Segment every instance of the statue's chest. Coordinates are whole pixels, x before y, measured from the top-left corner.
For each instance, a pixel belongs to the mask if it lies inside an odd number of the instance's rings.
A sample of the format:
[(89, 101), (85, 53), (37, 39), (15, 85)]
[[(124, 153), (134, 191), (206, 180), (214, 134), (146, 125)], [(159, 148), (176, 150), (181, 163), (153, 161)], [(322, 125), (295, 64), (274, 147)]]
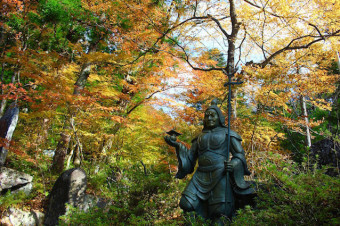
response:
[(203, 152), (208, 150), (212, 151), (214, 150), (218, 150), (222, 149), (223, 145), (226, 140), (226, 135), (224, 130), (219, 130), (221, 131), (216, 131), (212, 132), (208, 131), (209, 132), (203, 132), (198, 138), (198, 147), (200, 152)]

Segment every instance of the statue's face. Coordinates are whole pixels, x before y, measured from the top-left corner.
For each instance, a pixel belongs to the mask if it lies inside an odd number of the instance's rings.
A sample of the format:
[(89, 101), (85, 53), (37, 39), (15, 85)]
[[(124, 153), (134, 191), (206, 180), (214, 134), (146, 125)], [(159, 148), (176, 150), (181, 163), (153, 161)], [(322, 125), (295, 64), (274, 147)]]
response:
[(212, 129), (218, 126), (219, 126), (219, 118), (217, 113), (214, 109), (210, 109), (205, 112), (204, 121), (203, 120), (204, 124), (204, 127), (208, 129)]

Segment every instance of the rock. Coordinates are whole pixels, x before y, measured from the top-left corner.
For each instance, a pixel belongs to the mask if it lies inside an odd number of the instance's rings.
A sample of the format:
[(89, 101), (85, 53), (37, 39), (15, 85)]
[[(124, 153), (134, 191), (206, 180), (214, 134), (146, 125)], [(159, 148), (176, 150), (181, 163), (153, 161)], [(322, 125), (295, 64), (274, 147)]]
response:
[(17, 209), (13, 208), (9, 208), (8, 210), (3, 213), (0, 222), (1, 225), (15, 226), (20, 225), (28, 226), (43, 225), (43, 222), (44, 214), (38, 211), (30, 210), (32, 211), (24, 211)]
[(113, 204), (113, 201), (108, 201), (102, 198), (87, 194), (86, 195), (84, 201), (81, 205), (79, 205), (80, 210), (86, 212), (91, 208), (95, 206), (102, 209), (108, 210), (108, 207)]
[(95, 206), (95, 205), (98, 201), (98, 200), (95, 196), (86, 194), (84, 198), (84, 202), (79, 205), (79, 209), (85, 212), (86, 212), (91, 208)]
[(0, 166), (3, 166), (5, 163), (8, 151), (6, 147), (7, 146), (9, 145), (9, 141), (11, 140), (12, 136), (17, 124), (19, 112), (19, 109), (15, 103), (12, 103), (6, 111), (2, 118), (0, 120), (0, 137), (6, 139), (6, 146), (4, 146), (0, 147)]
[(45, 212), (45, 218), (44, 225), (57, 225), (59, 216), (66, 214), (66, 203), (78, 208), (81, 209), (85, 208), (84, 205), (85, 197), (85, 193), (87, 186), (87, 180), (86, 176), (85, 171), (79, 168), (75, 168), (66, 171), (62, 173), (55, 183), (49, 197), (49, 203), (48, 207)]
[(31, 193), (32, 188), (32, 184), (33, 176), (11, 169), (4, 167), (0, 167), (0, 194), (4, 194), (9, 190), (12, 192), (23, 191), (27, 194)]

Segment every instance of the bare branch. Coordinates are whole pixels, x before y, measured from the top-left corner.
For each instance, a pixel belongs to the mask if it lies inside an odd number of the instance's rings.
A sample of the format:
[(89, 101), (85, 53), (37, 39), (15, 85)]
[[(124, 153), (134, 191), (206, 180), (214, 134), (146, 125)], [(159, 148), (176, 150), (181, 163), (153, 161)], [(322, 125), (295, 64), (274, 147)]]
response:
[(244, 42), (246, 39), (246, 34), (248, 33), (244, 33), (244, 36), (239, 46), (240, 47), (235, 48), (238, 49), (239, 49), (239, 58), (236, 64), (235, 63), (236, 68), (237, 66), (241, 60), (241, 54), (242, 46)]
[(150, 99), (156, 94), (165, 90), (162, 89), (160, 90), (156, 90), (156, 91), (152, 93), (141, 101), (136, 104), (130, 109), (127, 111), (127, 115), (128, 115), (139, 106), (146, 102), (146, 100)]
[(208, 14), (208, 17), (215, 22), (221, 31), (225, 36), (225, 38), (226, 36), (228, 40), (230, 38), (230, 36), (222, 26), (219, 21), (219, 20), (215, 18)]
[(195, 18), (196, 16), (197, 9), (198, 3), (198, 1), (196, 0), (195, 3), (195, 7), (194, 12), (193, 16), (194, 15)]
[[(257, 5), (253, 3), (248, 0), (244, 0), (245, 2), (257, 8), (262, 10), (262, 11), (266, 12), (271, 15), (278, 18), (280, 18), (282, 17), (274, 13), (270, 12), (266, 10), (264, 9), (266, 8)], [(267, 6), (267, 3), (266, 4)]]
[(309, 25), (315, 28), (321, 37), (325, 40), (325, 38), (320, 31), (317, 26), (309, 22), (308, 25)]
[(148, 100), (152, 98), (155, 94), (159, 93), (175, 88), (184, 87), (180, 85), (174, 85), (176, 86), (163, 87), (159, 89), (154, 91), (151, 93), (146, 97), (142, 100), (134, 105), (131, 109), (128, 110), (126, 114), (128, 115), (138, 107), (145, 103)]
[[(173, 56), (186, 61), (192, 69), (196, 70), (207, 71), (221, 71), (223, 68), (215, 67), (205, 68), (196, 66), (190, 61), (190, 57), (184, 46), (181, 45), (175, 40), (169, 36), (170, 32), (189, 22), (198, 20), (205, 21), (211, 20), (215, 23), (224, 36), (228, 41), (228, 63), (227, 68), (232, 71), (234, 66), (235, 41), (240, 28), (240, 24), (237, 20), (235, 9), (235, 5), (234, 0), (229, 0), (230, 6), (230, 16), (219, 18), (214, 17), (208, 14), (205, 16), (196, 16), (198, 1), (196, 1), (195, 7), (194, 16), (176, 24), (164, 31), (161, 31), (153, 22), (151, 18), (143, 11), (144, 15), (149, 19), (151, 25), (161, 34), (150, 48), (143, 52), (128, 64), (132, 64), (139, 60), (140, 58), (148, 53), (152, 52), (156, 49), (158, 43), (165, 37), (173, 41), (178, 48), (183, 52), (184, 56), (175, 56), (174, 54), (170, 53)], [(318, 36), (308, 35), (298, 37), (294, 39), (284, 47), (271, 54), (264, 48), (264, 42), (261, 44), (257, 43), (250, 35), (250, 37), (254, 42), (262, 51), (264, 55), (265, 59), (262, 63), (258, 63), (259, 67), (264, 67), (274, 58), (278, 55), (286, 51), (307, 48), (313, 44), (329, 37), (339, 35), (340, 30), (328, 35), (323, 35), (316, 25), (307, 22), (309, 25), (314, 27), (317, 31), (319, 35)], [(248, 4), (252, 5), (252, 6), (262, 10), (265, 13), (283, 20), (286, 18), (279, 15), (269, 11), (264, 8), (268, 5), (268, 1), (265, 2), (264, 6), (260, 6), (254, 3), (249, 0), (243, 0)], [(231, 33), (230, 35), (223, 27), (220, 21), (224, 19), (230, 17), (232, 26)], [(314, 40), (304, 45), (298, 45), (294, 46), (293, 44), (298, 41), (305, 38), (314, 38)], [(240, 45), (239, 48), (241, 52), (241, 46), (245, 40), (245, 36)], [(237, 64), (241, 61), (239, 57)], [(246, 30), (244, 35), (248, 34)], [(298, 18), (300, 19), (306, 22), (304, 19)]]
[[(202, 68), (194, 66), (190, 61), (189, 56), (187, 52), (184, 48), (185, 47), (183, 47), (176, 42), (175, 42), (178, 47), (182, 50), (185, 55), (185, 57), (184, 58), (180, 58), (186, 61), (192, 69), (196, 70), (207, 71), (212, 71), (217, 70), (222, 71), (223, 68), (214, 67), (206, 68)], [(174, 41), (176, 41), (169, 37), (168, 38)]]

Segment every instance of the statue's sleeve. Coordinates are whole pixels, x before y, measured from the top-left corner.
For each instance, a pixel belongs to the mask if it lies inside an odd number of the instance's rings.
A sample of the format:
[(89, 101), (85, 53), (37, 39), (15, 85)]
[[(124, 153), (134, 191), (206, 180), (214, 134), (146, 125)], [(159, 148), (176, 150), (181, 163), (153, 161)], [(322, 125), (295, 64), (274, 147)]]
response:
[(178, 171), (176, 175), (176, 178), (182, 179), (183, 178), (188, 174), (191, 174), (194, 170), (197, 158), (197, 142), (195, 138), (189, 151), (183, 144), (179, 144), (179, 147), (176, 148), (176, 152), (178, 161)]
[(245, 156), (245, 153), (241, 145), (241, 140), (236, 137), (231, 137), (231, 152), (233, 156), (231, 160), (234, 164), (234, 166), (231, 179), (233, 180), (233, 188), (234, 192), (240, 195), (244, 195), (253, 194), (255, 191), (255, 189), (250, 182), (244, 180), (244, 175), (249, 175), (251, 174), (248, 169)]
[(233, 155), (232, 160), (236, 161), (236, 159), (240, 160), (242, 162), (243, 170), (244, 168), (244, 173), (245, 175), (249, 175), (251, 174), (248, 169), (245, 156), (245, 152), (241, 144), (241, 140), (236, 137), (231, 137), (231, 151), (232, 155)]

